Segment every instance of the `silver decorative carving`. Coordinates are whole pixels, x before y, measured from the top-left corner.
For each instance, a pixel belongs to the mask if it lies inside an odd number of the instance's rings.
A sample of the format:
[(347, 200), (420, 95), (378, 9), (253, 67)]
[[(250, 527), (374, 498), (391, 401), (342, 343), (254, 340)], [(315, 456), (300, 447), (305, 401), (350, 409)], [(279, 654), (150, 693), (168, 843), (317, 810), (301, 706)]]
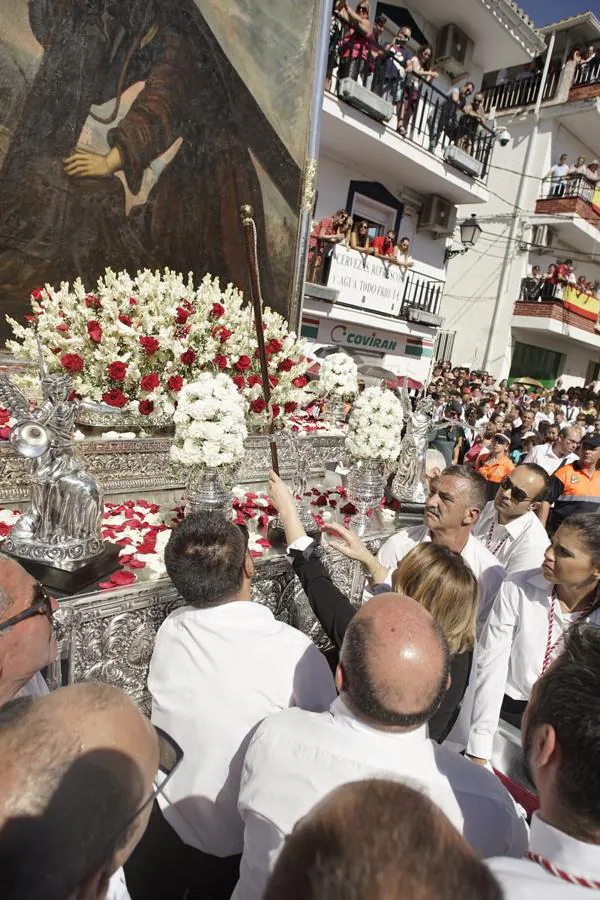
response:
[(6, 375), (0, 373), (0, 403), (11, 411), (18, 423), (11, 430), (10, 440), (16, 452), (30, 461), (30, 501), (27, 510), (19, 517), (4, 545), (5, 551), (19, 557), (41, 562), (63, 570), (75, 570), (101, 553), (105, 547), (101, 535), (101, 519), (103, 508), (103, 494), (93, 477), (87, 474), (73, 438), (74, 423), (82, 402), (69, 399), (72, 391), (72, 379), (67, 375), (48, 375), (42, 360), (41, 379), (43, 402), (37, 409), (31, 411), (25, 397)]
[[(151, 429), (167, 429), (172, 432), (174, 428), (172, 413), (169, 415), (156, 411), (147, 415), (143, 415), (125, 410), (119, 410), (118, 428), (125, 429), (135, 428), (140, 430)], [(80, 425), (98, 429), (107, 428), (111, 430), (115, 428), (114, 415), (105, 411), (95, 410), (87, 406), (83, 406), (78, 410), (76, 422)]]
[(337, 428), (345, 422), (345, 401), (342, 397), (331, 395), (325, 398), (323, 409), (323, 418), (333, 429)]
[(396, 473), (391, 488), (392, 495), (402, 503), (418, 505), (424, 504), (428, 494), (426, 475), (426, 455), (429, 443), (436, 435), (439, 429), (445, 426), (447, 422), (432, 422), (436, 404), (430, 396), (423, 396), (418, 401), (413, 413), (407, 389), (403, 387), (401, 395), (407, 428), (401, 444)]
[(196, 466), (189, 469), (185, 497), (185, 516), (199, 512), (220, 512), (225, 513), (227, 508), (231, 503), (233, 496), (231, 492), (224, 486), (221, 471), (217, 468)]

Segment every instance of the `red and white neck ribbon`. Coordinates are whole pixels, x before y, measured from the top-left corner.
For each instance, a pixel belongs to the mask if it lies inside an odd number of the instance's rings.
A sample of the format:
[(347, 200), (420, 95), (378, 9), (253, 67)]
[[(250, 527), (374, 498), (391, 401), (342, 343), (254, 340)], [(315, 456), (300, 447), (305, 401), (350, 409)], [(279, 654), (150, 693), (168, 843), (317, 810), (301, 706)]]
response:
[(498, 542), (498, 543), (493, 550), (491, 546), (495, 524), (493, 521), (489, 531), (486, 540), (486, 547), (493, 555), (497, 555), (509, 539), (508, 535)]
[(572, 884), (591, 889), (600, 890), (600, 882), (580, 876), (575, 876), (556, 866), (550, 861), (538, 854), (527, 852), (526, 858), (539, 865), (552, 875)]
[[(555, 585), (552, 591), (548, 616), (548, 628), (546, 648), (542, 668), (543, 675), (552, 661), (552, 656), (556, 648), (564, 638), (567, 629), (553, 642), (554, 623), (556, 616), (557, 590)], [(595, 594), (591, 601), (585, 607), (575, 621), (571, 625), (580, 621), (590, 613), (593, 608), (595, 600)]]

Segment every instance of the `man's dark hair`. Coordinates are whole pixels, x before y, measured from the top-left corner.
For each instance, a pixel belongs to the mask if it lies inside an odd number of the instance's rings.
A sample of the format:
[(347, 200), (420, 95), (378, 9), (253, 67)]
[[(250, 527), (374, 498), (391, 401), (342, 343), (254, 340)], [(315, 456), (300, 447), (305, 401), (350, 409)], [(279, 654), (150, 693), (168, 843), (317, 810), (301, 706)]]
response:
[(345, 679), (345, 684), (343, 693), (347, 695), (353, 707), (366, 718), (381, 725), (411, 728), (415, 728), (427, 722), (437, 712), (447, 691), (450, 663), (448, 646), (442, 630), (435, 621), (431, 620), (431, 626), (442, 650), (444, 659), (443, 671), (432, 695), (423, 709), (417, 712), (405, 713), (391, 708), (386, 697), (382, 696), (385, 692), (374, 682), (369, 665), (369, 649), (373, 628), (371, 620), (353, 618), (345, 633), (341, 658)]
[[(446, 414), (450, 412), (455, 412), (460, 418), (462, 411), (462, 409), (459, 403), (453, 400), (448, 402), (445, 407), (444, 412)], [(453, 396), (459, 396), (459, 393), (455, 390), (451, 390), (450, 393)]]
[(404, 241), (410, 243), (410, 238), (406, 236), (402, 236), (404, 237), (401, 237), (399, 243), (401, 243)]
[(540, 466), (533, 463), (524, 463), (519, 467), (526, 470), (537, 476), (542, 482), (542, 486), (534, 498), (538, 502), (546, 499), (547, 494), (550, 484), (550, 475)]
[(597, 626), (582, 624), (571, 627), (565, 636), (563, 652), (536, 684), (534, 701), (528, 707), (524, 745), (527, 758), (531, 749), (534, 729), (542, 725), (550, 725), (554, 728), (560, 750), (560, 762), (554, 787), (555, 797), (570, 834), (580, 840), (597, 842), (600, 826), (600, 673), (600, 630)]
[(374, 22), (374, 23), (383, 27), (385, 26), (387, 22), (387, 17), (384, 15), (380, 14), (375, 17)]
[(199, 608), (209, 607), (233, 599), (242, 585), (247, 545), (246, 538), (240, 529), (217, 513), (207, 512), (190, 515), (173, 531), (165, 549), (165, 565), (169, 577), (185, 602)]
[(480, 900), (501, 900), (502, 893), (491, 871), (477, 857), (437, 806), (423, 794), (400, 782), (381, 779), (372, 779), (344, 785), (333, 792), (299, 823), (288, 838), (276, 863), (264, 895), (264, 900), (368, 900), (454, 900), (461, 898), (476, 898)]
[(483, 476), (468, 466), (464, 465), (452, 465), (445, 468), (441, 474), (444, 476), (449, 476), (462, 479), (467, 484), (467, 501), (469, 506), (482, 510), (487, 503), (488, 498), (487, 493), (487, 483)]

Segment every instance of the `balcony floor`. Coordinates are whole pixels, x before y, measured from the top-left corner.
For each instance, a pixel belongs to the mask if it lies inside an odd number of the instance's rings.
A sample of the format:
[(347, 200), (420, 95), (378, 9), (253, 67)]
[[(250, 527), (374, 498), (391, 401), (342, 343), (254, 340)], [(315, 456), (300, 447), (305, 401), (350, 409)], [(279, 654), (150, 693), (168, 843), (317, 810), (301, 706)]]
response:
[(321, 126), (321, 149), (340, 161), (358, 169), (364, 179), (382, 182), (391, 190), (407, 187), (421, 195), (438, 194), (454, 204), (485, 203), (490, 197), (482, 183), (452, 167), (436, 156), (397, 134), (394, 129), (375, 120), (329, 93), (325, 93)]
[(593, 320), (577, 314), (565, 308), (561, 302), (518, 301), (515, 305), (512, 318), (512, 327), (532, 331), (544, 334), (553, 334), (573, 341), (580, 344), (600, 349), (600, 335), (596, 328)]

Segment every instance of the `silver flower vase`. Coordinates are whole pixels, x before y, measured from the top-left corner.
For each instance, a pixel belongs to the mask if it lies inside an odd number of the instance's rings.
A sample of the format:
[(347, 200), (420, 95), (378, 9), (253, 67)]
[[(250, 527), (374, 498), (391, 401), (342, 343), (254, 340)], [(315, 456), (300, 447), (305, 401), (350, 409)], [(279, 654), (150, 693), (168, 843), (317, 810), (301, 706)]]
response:
[(228, 514), (232, 499), (232, 493), (222, 484), (223, 474), (218, 467), (193, 467), (188, 474), (186, 490), (184, 498), (185, 502), (184, 511), (185, 516), (201, 512), (214, 512)]
[(371, 509), (378, 507), (384, 495), (386, 479), (384, 464), (378, 460), (355, 460), (348, 476), (348, 498), (358, 510), (352, 524), (355, 531), (360, 535), (366, 534), (371, 524), (368, 513)]
[(345, 422), (345, 400), (341, 397), (332, 395), (325, 398), (323, 409), (323, 417), (326, 422), (335, 429)]

